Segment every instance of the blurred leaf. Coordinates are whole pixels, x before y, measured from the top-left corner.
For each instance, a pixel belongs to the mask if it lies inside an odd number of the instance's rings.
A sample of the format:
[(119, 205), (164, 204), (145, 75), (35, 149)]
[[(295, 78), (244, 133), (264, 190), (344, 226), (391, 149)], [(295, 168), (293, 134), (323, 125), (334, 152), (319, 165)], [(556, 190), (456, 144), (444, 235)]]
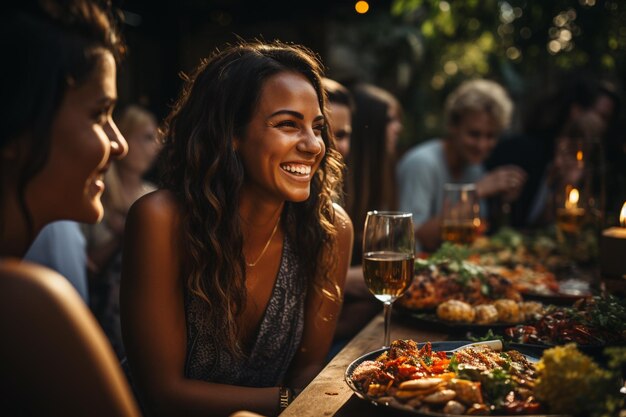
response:
[(608, 54), (604, 54), (602, 57), (602, 64), (606, 69), (613, 70), (615, 67), (615, 61), (612, 56)]
[[(527, 83), (551, 80), (561, 71), (582, 68), (600, 75), (616, 75), (624, 79), (626, 72), (626, 1), (597, 0), (594, 6), (584, 6), (577, 0), (467, 0), (463, 1), (421, 0), (393, 0), (388, 14), (361, 18), (362, 26), (336, 25), (341, 35), (330, 38), (330, 44), (343, 44), (345, 50), (355, 51), (354, 73), (346, 79), (373, 82), (391, 91), (399, 97), (405, 109), (406, 118), (401, 143), (406, 146), (444, 133), (441, 115), (445, 98), (459, 83), (470, 77), (482, 76), (502, 81), (507, 88), (518, 97), (535, 92)], [(553, 39), (563, 46), (559, 51), (550, 53), (547, 46)]]
[(435, 24), (439, 31), (445, 35), (451, 37), (455, 35), (456, 31), (454, 20), (452, 15), (449, 11), (447, 12), (439, 12), (435, 19)]
[(421, 29), (422, 35), (428, 38), (434, 37), (435, 33), (435, 27), (433, 22), (429, 20), (427, 20), (423, 22)]
[(423, 0), (395, 0), (392, 4), (391, 10), (393, 15), (399, 15), (403, 13), (407, 13), (412, 12), (422, 6)]

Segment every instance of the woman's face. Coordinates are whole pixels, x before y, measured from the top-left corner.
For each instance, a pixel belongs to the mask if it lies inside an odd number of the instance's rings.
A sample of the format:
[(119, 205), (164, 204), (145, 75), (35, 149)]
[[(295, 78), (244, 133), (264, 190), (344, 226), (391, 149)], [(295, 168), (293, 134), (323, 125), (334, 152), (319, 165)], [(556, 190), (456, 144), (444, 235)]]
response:
[(156, 123), (148, 119), (140, 123), (124, 136), (128, 143), (128, 153), (124, 159), (118, 163), (119, 165), (130, 171), (135, 173), (140, 176), (144, 175), (151, 167), (161, 148), (158, 138), (158, 129)]
[(615, 102), (610, 96), (606, 95), (601, 95), (595, 102), (592, 106), (591, 111), (598, 115), (602, 120), (606, 126), (605, 128), (609, 125), (613, 116), (615, 112)]
[(490, 155), (497, 142), (499, 132), (495, 120), (487, 113), (483, 111), (478, 111), (469, 113), (462, 117), (457, 125), (450, 127), (450, 134), (452, 142), (461, 158), (467, 163), (472, 164), (480, 164)]
[(556, 173), (561, 181), (566, 184), (574, 185), (578, 184), (582, 176), (584, 167), (581, 160), (577, 160), (578, 150), (582, 151), (582, 140), (561, 135), (555, 139), (554, 169)]
[(401, 119), (400, 110), (397, 105), (391, 105), (388, 109), (387, 120), (388, 120), (386, 128), (386, 151), (388, 155), (392, 155), (396, 152), (398, 140), (401, 132), (402, 132), (403, 126)]
[(336, 147), (345, 160), (348, 157), (350, 149), (350, 144), (352, 129), (351, 125), (352, 121), (350, 108), (346, 105), (337, 103), (330, 102), (328, 108), (329, 110), (328, 115), (335, 139)]
[(235, 140), (235, 147), (241, 157), (245, 169), (244, 192), (254, 193), (262, 199), (269, 198), (281, 202), (288, 201), (299, 202), (304, 201), (309, 198), (311, 181), (325, 153), (325, 145), (322, 138), (322, 131), (326, 123), (318, 102), (318, 97), (314, 88), (303, 75), (292, 72), (281, 72), (267, 79), (262, 88), (259, 102), (242, 137)]
[(103, 175), (113, 158), (122, 158), (129, 147), (110, 116), (117, 98), (115, 61), (110, 53), (103, 52), (90, 76), (81, 85), (68, 87), (51, 127), (51, 140), (48, 158), (43, 168), (27, 185), (26, 193), (27, 203), (34, 217), (35, 225), (40, 227), (51, 221), (62, 219), (68, 219), (88, 223), (95, 223), (103, 217), (103, 208), (100, 198), (104, 190)]

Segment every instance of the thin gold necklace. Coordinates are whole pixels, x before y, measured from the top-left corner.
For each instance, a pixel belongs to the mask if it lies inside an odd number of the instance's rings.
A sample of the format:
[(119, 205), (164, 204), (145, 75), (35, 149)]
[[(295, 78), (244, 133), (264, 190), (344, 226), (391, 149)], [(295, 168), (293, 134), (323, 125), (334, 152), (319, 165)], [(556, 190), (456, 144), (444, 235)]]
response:
[(278, 226), (280, 222), (280, 215), (273, 230), (269, 239), (258, 257), (255, 262), (250, 263), (246, 262), (246, 266), (252, 267), (256, 266), (261, 259), (264, 255), (269, 246), (269, 245), (273, 238), (277, 230)]

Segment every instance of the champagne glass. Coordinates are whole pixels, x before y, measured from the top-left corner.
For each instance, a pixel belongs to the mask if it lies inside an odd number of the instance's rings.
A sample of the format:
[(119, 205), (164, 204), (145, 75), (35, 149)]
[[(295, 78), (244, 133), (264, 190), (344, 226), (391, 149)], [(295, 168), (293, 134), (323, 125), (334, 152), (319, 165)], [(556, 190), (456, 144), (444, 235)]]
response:
[(390, 323), (392, 303), (407, 290), (413, 279), (414, 261), (414, 233), (411, 213), (402, 212), (372, 211), (367, 214), (364, 228), (363, 247), (363, 270), (366, 285), (376, 298), (384, 303), (384, 347), (388, 347), (390, 343)]
[(478, 235), (481, 226), (480, 211), (480, 206), (476, 191), (475, 184), (456, 184), (448, 183), (444, 185), (442, 232), (442, 240), (460, 244), (472, 244)]

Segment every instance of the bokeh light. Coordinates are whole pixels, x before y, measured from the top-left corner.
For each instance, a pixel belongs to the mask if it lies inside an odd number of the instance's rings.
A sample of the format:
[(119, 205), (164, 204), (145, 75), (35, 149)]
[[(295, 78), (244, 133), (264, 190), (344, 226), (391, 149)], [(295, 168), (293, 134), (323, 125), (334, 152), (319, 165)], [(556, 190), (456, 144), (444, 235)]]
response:
[(555, 54), (559, 52), (561, 49), (561, 45), (557, 40), (553, 40), (548, 43), (548, 50), (551, 54)]
[(364, 14), (368, 12), (370, 7), (368, 2), (363, 0), (359, 0), (361, 1), (356, 2), (355, 7), (356, 12), (360, 14)]
[(479, 20), (475, 18), (472, 18), (468, 20), (467, 26), (469, 30), (474, 31), (480, 28), (481, 25)]
[(529, 39), (532, 35), (532, 30), (528, 27), (524, 27), (520, 29), (520, 36), (524, 39)]
[(443, 76), (437, 74), (432, 77), (431, 82), (431, 87), (436, 90), (439, 90), (443, 88), (445, 84), (445, 80)]
[(444, 65), (443, 70), (444, 68), (444, 72), (448, 75), (455, 75), (458, 71), (458, 65), (453, 61), (447, 61)]
[(516, 61), (520, 59), (521, 57), (521, 51), (517, 48), (512, 46), (512, 47), (507, 48), (506, 53), (507, 57), (511, 60)]

